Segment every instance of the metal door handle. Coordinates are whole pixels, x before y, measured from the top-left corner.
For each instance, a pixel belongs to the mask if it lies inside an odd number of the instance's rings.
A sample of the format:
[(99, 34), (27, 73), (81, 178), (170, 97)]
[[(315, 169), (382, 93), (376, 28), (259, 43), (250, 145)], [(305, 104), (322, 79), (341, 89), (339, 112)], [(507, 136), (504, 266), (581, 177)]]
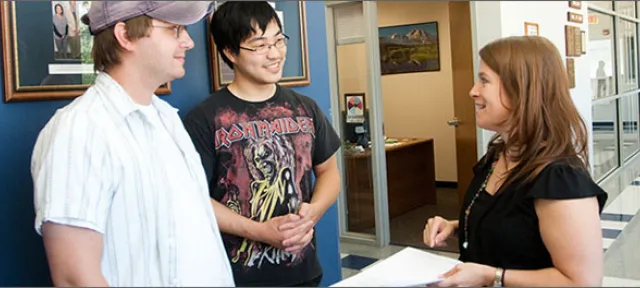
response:
[(454, 117), (454, 118), (448, 121), (447, 122), (448, 125), (451, 126), (457, 127), (458, 126), (460, 122), (458, 118), (456, 117)]

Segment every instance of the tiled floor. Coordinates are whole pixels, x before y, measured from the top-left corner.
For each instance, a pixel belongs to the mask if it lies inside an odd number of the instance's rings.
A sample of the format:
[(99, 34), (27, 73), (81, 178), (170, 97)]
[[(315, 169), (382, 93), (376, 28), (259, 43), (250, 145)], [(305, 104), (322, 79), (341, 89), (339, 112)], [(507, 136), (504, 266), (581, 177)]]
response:
[[(601, 183), (600, 186), (609, 193), (609, 199), (605, 205), (601, 218), (603, 241), (605, 275), (603, 286), (612, 287), (640, 287), (640, 253), (637, 249), (640, 245), (640, 217), (634, 217), (639, 214), (640, 206), (640, 155), (624, 167)], [(380, 260), (390, 256), (404, 248), (403, 246), (390, 245), (381, 248), (342, 242), (341, 247), (343, 280), (356, 274), (360, 271)], [(430, 252), (454, 258), (458, 257), (456, 253), (438, 252), (430, 251)]]

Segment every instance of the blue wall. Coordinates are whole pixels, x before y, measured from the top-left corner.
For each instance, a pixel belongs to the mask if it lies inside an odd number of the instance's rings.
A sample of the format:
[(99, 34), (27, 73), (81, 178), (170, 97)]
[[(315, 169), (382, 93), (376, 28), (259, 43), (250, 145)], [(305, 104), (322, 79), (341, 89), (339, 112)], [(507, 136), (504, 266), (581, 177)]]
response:
[[(14, 103), (5, 103), (0, 100), (0, 220), (0, 286), (51, 286), (42, 240), (33, 230), (34, 218), (32, 184), (30, 174), (30, 158), (33, 146), (39, 132), (56, 110), (69, 103), (69, 101), (57, 101)], [(197, 46), (188, 53), (186, 63), (187, 76), (172, 83), (174, 94), (162, 98), (181, 110), (179, 115), (184, 116), (198, 103), (206, 98), (210, 92), (210, 78), (209, 74), (205, 25), (204, 21), (188, 28)], [(307, 16), (311, 79), (311, 85), (296, 90), (315, 99), (324, 112), (329, 114), (330, 100), (327, 59), (324, 2), (320, 1), (316, 2), (308, 1), (307, 6)], [(337, 210), (334, 204), (316, 227), (318, 249), (321, 263), (325, 271), (322, 285), (329, 285), (341, 280), (338, 234)]]

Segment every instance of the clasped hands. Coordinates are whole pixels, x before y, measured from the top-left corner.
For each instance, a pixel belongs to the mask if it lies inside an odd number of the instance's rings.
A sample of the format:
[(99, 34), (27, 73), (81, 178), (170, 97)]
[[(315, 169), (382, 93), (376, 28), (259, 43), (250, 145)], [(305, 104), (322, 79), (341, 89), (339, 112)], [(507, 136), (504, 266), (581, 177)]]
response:
[(277, 217), (273, 217), (264, 223), (264, 234), (263, 241), (270, 245), (283, 250), (292, 254), (296, 254), (302, 251), (309, 243), (313, 239), (314, 227), (319, 218), (316, 207), (312, 204), (306, 203), (302, 203), (297, 214), (289, 214)]

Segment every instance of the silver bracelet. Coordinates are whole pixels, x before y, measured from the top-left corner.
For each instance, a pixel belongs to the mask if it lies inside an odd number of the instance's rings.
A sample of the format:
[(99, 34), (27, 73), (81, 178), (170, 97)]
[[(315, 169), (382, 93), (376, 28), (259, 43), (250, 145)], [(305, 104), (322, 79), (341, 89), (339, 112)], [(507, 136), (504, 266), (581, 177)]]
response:
[(503, 287), (503, 281), (504, 269), (502, 268), (497, 268), (495, 274), (495, 276), (493, 284), (494, 287)]

